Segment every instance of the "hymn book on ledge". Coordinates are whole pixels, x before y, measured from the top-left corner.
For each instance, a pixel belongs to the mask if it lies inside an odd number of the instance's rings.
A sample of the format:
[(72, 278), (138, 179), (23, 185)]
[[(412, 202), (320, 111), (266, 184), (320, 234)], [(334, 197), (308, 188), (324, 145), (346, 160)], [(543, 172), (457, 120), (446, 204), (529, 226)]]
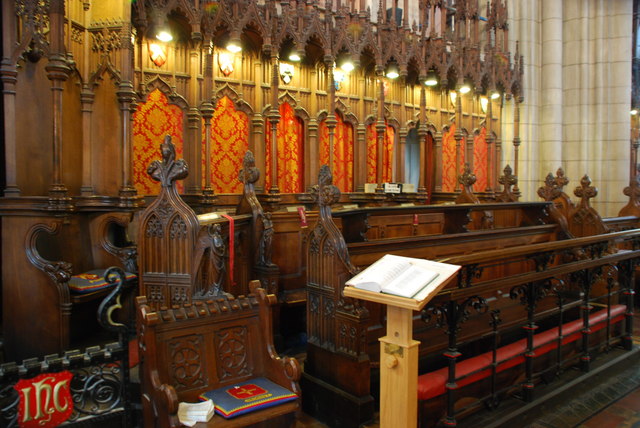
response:
[(420, 259), (387, 254), (345, 283), (346, 285), (371, 292), (388, 294), (421, 301), (439, 291), (454, 275), (460, 268), (460, 266)]

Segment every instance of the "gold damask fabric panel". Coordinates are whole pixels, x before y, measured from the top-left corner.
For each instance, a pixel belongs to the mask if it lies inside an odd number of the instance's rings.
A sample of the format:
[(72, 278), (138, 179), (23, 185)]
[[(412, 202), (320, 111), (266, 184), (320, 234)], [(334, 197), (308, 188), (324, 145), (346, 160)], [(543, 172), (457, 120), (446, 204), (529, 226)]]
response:
[(474, 192), (484, 192), (487, 186), (488, 175), (487, 166), (488, 146), (486, 140), (486, 128), (482, 127), (479, 133), (474, 136), (473, 151), (473, 169), (477, 179), (474, 185)]
[[(166, 135), (170, 135), (175, 146), (178, 159), (182, 158), (183, 150), (183, 113), (180, 107), (168, 103), (168, 99), (158, 88), (148, 94), (146, 103), (139, 104), (133, 118), (133, 183), (139, 195), (155, 195), (159, 193), (160, 184), (152, 179), (147, 173), (148, 166), (154, 160), (161, 160), (160, 145)], [(178, 181), (178, 191), (182, 190), (182, 182)]]
[[(367, 126), (367, 183), (377, 183), (377, 161), (378, 157), (377, 146), (377, 132), (375, 123), (372, 123)], [(395, 129), (387, 124), (383, 141), (383, 161), (382, 182), (392, 182), (393, 160), (393, 156), (395, 137)]]
[[(451, 192), (455, 191), (458, 176), (461, 172), (465, 161), (464, 156), (464, 150), (459, 150), (460, 159), (456, 166), (456, 152), (457, 150), (455, 137), (456, 127), (455, 123), (450, 126), (449, 131), (443, 134), (442, 143), (442, 169), (443, 173), (442, 180), (442, 192)], [(465, 142), (464, 137), (459, 144), (464, 148)]]
[[(334, 131), (334, 161), (332, 167), (333, 183), (343, 192), (349, 192), (353, 191), (353, 169), (354, 159), (353, 155), (354, 137), (354, 133), (353, 126), (349, 123), (345, 122), (339, 113), (336, 113), (336, 127)], [(320, 124), (319, 128), (320, 142), (320, 165), (329, 164), (329, 132), (324, 119)]]
[(211, 140), (211, 179), (214, 192), (219, 193), (242, 193), (242, 184), (238, 179), (238, 173), (242, 166), (243, 157), (249, 146), (249, 120), (246, 114), (236, 110), (233, 101), (225, 96), (219, 100), (212, 117)]
[[(304, 186), (303, 180), (304, 166), (304, 148), (303, 144), (304, 138), (304, 129), (302, 121), (296, 116), (292, 107), (287, 103), (282, 103), (279, 108), (280, 118), (277, 128), (277, 141), (278, 171), (277, 175), (278, 187), (281, 193), (302, 193)], [(267, 123), (265, 132), (266, 136), (266, 150), (265, 185), (267, 189), (271, 186), (271, 161), (272, 157), (270, 125)]]

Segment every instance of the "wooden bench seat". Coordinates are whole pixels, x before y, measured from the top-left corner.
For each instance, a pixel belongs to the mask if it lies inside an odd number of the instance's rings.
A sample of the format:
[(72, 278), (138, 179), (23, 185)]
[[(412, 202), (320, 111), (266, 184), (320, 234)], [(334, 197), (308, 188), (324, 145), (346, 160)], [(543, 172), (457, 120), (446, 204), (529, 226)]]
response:
[[(456, 384), (458, 388), (477, 382), (490, 376), (493, 362), (493, 352), (490, 351), (456, 363)], [(418, 400), (428, 400), (441, 395), (445, 393), (448, 376), (448, 366), (419, 376), (418, 383)], [(501, 372), (520, 364), (524, 363), (527, 342), (525, 338), (499, 348), (496, 354), (497, 372)], [(558, 326), (534, 335), (534, 351), (536, 356), (541, 356), (557, 348), (558, 344)], [(580, 338), (583, 325), (582, 318), (563, 324), (562, 329), (562, 346), (576, 341)], [(607, 323), (607, 308), (589, 315), (591, 333), (593, 333), (606, 327)], [(626, 311), (626, 305), (616, 305), (611, 308), (610, 325), (622, 322)]]
[[(299, 364), (295, 358), (279, 358), (275, 353), (273, 343), (271, 307), (276, 301), (275, 296), (266, 294), (257, 281), (252, 281), (250, 288), (253, 293), (247, 296), (224, 297), (152, 311), (144, 295), (137, 298), (138, 314), (137, 325), (140, 341), (142, 396), (145, 427), (180, 427), (177, 415), (179, 402), (197, 402), (199, 396), (205, 392), (260, 377), (264, 377), (300, 396), (298, 382), (301, 372)], [(216, 415), (206, 424), (201, 422), (195, 426), (224, 427), (258, 425), (281, 427), (292, 425), (300, 404), (298, 400), (254, 411), (228, 420)]]
[[(99, 277), (108, 266), (117, 266), (131, 273), (136, 273), (137, 248), (128, 239), (127, 229), (132, 219), (132, 212), (83, 212), (71, 213), (60, 216), (38, 216), (4, 215), (2, 223), (3, 247), (3, 262), (12, 269), (3, 269), (2, 275), (3, 311), (3, 331), (6, 359), (18, 361), (28, 358), (63, 352), (70, 348), (95, 344), (95, 333), (98, 327), (95, 315), (99, 303), (111, 290), (110, 284), (99, 290), (84, 294), (75, 292), (69, 284), (76, 276), (92, 272)], [(130, 298), (124, 305), (132, 310), (128, 313), (133, 318), (133, 302)], [(16, 242), (24, 242), (22, 252), (15, 249)], [(122, 322), (129, 315), (122, 314)]]

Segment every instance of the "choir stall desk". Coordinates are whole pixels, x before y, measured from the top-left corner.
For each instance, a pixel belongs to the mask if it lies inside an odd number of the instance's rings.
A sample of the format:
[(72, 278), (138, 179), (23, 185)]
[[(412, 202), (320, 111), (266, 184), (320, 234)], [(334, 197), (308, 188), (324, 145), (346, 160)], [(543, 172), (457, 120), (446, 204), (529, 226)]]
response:
[(453, 278), (459, 267), (453, 272), (447, 272), (447, 276), (421, 300), (414, 299), (363, 290), (350, 286), (345, 286), (344, 291), (345, 296), (387, 305), (387, 335), (380, 338), (380, 428), (386, 428), (399, 427), (416, 428), (418, 415), (417, 406), (418, 356), (418, 346), (420, 342), (412, 339), (413, 311), (419, 311)]

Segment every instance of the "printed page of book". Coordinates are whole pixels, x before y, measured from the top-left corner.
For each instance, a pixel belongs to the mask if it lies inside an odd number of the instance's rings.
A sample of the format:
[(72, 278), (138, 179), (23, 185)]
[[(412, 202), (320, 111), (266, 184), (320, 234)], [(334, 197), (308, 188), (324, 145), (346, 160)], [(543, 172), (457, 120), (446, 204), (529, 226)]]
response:
[(440, 273), (410, 263), (409, 267), (405, 270), (388, 284), (382, 286), (382, 292), (409, 298), (413, 298), (417, 294), (437, 277)]
[(388, 284), (392, 283), (395, 279), (399, 277), (412, 266), (409, 259), (387, 254), (364, 270), (346, 282), (345, 284), (361, 289), (375, 292), (379, 292)]

